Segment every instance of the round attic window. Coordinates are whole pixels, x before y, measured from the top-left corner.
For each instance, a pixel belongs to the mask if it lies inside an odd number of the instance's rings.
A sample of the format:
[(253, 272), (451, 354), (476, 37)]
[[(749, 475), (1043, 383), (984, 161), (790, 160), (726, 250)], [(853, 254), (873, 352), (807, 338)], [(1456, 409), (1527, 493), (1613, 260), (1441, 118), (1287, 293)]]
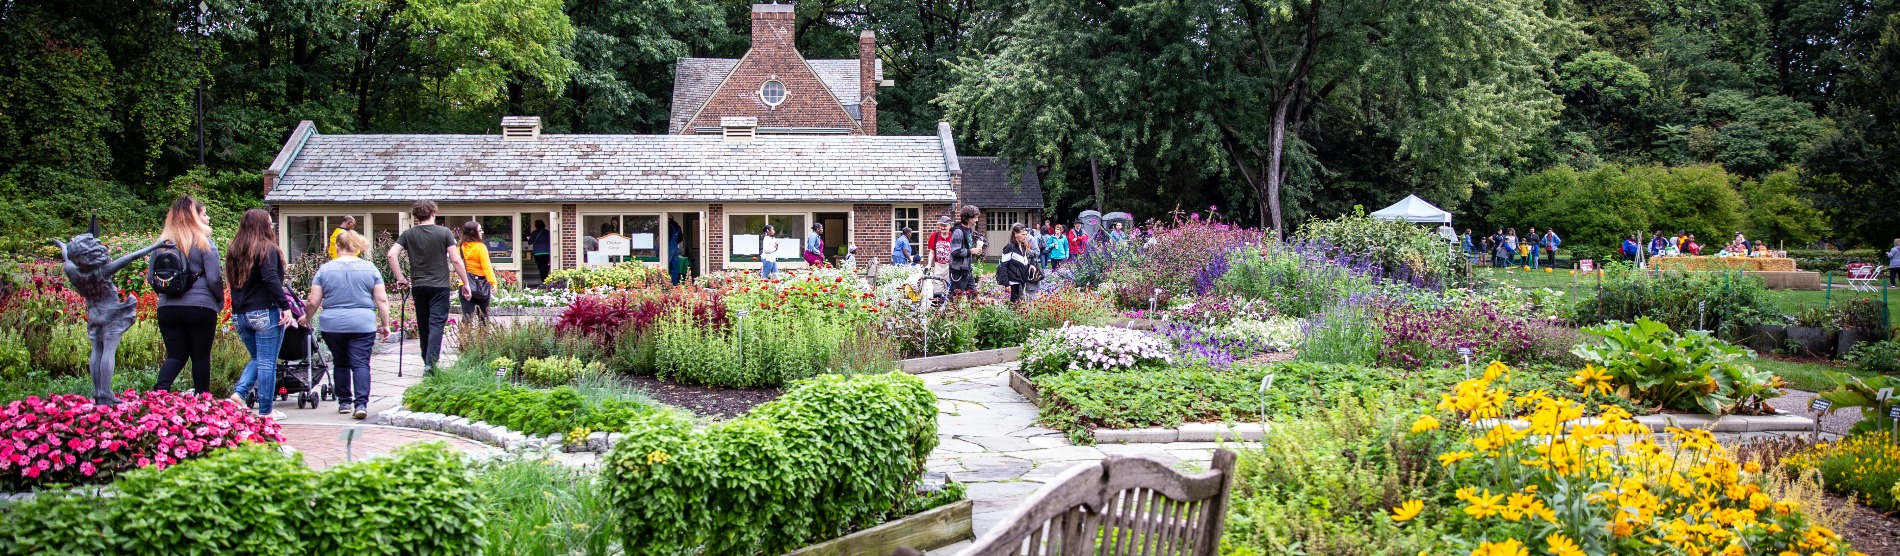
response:
[(787, 92), (784, 86), (780, 81), (773, 79), (766, 82), (762, 85), (759, 94), (762, 100), (769, 106), (775, 107), (780, 104), (785, 100)]

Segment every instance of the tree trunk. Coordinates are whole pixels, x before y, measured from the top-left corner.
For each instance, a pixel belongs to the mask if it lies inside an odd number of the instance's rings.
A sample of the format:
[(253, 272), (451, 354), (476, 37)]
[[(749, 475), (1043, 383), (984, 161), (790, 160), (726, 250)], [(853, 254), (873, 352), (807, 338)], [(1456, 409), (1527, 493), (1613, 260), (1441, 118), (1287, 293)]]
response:
[(1283, 180), (1283, 154), (1287, 121), (1287, 112), (1294, 94), (1288, 94), (1275, 103), (1272, 125), (1269, 131), (1268, 148), (1268, 165), (1266, 169), (1264, 198), (1276, 238), (1284, 236), (1285, 229), (1281, 211), (1280, 190)]
[(506, 88), (508, 98), (507, 103), (507, 115), (516, 116), (525, 115), (525, 93), (524, 89), (523, 78), (518, 76), (514, 79), (509, 81)]
[(1104, 192), (1097, 159), (1091, 158), (1089, 162), (1094, 193), (1093, 202), (1095, 210), (1099, 212), (1103, 210), (1103, 198)]

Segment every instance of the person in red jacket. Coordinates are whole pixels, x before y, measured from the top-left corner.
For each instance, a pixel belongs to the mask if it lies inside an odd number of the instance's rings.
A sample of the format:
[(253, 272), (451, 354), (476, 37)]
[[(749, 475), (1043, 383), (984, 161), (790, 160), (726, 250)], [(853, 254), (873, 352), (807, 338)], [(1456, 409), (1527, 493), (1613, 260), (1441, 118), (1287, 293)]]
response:
[(1088, 251), (1089, 243), (1089, 239), (1088, 234), (1084, 231), (1083, 224), (1078, 221), (1073, 224), (1068, 231), (1070, 246), (1070, 255), (1073, 260), (1079, 258)]

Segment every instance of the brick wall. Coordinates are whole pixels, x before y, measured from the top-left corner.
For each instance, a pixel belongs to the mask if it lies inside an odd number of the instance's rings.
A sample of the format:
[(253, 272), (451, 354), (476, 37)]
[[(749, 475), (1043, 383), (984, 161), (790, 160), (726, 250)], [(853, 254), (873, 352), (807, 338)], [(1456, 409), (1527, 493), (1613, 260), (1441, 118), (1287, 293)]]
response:
[(708, 273), (724, 270), (727, 257), (726, 253), (728, 241), (725, 229), (726, 219), (723, 210), (723, 204), (709, 204), (707, 210), (707, 220), (704, 224), (707, 243), (705, 267)]
[(580, 254), (578, 239), (580, 235), (577, 204), (562, 204), (560, 210), (560, 232), (558, 252), (549, 263), (553, 269), (567, 269), (580, 267), (580, 262), (584, 260), (584, 255)]
[(860, 268), (867, 266), (873, 258), (884, 261), (888, 264), (895, 236), (892, 205), (886, 204), (854, 204), (852, 208), (853, 216), (852, 242), (858, 247), (858, 263)]
[[(752, 48), (739, 62), (727, 79), (709, 99), (706, 105), (680, 133), (691, 134), (700, 126), (719, 126), (721, 117), (756, 117), (760, 127), (813, 127), (850, 129), (853, 135), (865, 132), (806, 63), (793, 44), (795, 16), (788, 5), (761, 5), (752, 12)], [(760, 97), (759, 89), (771, 78), (780, 81), (788, 91), (784, 101), (775, 107), (767, 105)]]
[(870, 135), (877, 135), (877, 104), (875, 98), (877, 83), (875, 70), (876, 50), (875, 33), (869, 30), (865, 30), (860, 33), (859, 46), (859, 63), (860, 114), (862, 118), (863, 134)]

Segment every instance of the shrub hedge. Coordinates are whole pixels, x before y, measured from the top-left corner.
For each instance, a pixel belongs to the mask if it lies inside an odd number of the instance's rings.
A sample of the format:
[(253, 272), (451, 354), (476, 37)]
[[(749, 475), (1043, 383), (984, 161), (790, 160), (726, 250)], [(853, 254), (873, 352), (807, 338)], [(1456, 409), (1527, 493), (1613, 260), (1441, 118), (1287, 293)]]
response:
[(621, 431), (634, 416), (661, 410), (642, 399), (625, 399), (609, 396), (589, 396), (573, 386), (564, 385), (549, 389), (532, 389), (510, 384), (497, 386), (482, 366), (441, 369), (437, 375), (407, 389), (402, 402), (409, 410), (456, 415), (507, 427), (525, 434), (543, 435), (568, 432), (582, 428), (597, 431)]
[(24, 502), (0, 506), (0, 554), (375, 554), (400, 555), (476, 553), (482, 545), (479, 534), (484, 524), (471, 474), (457, 453), (438, 443), (403, 447), (388, 457), (338, 466), (322, 472), (309, 471), (298, 456), (287, 456), (273, 448), (256, 445), (233, 448), (162, 470), (146, 469), (133, 472), (98, 495), (65, 491), (48, 492)]
[(1798, 270), (1820, 272), (1844, 272), (1847, 264), (1856, 263), (1885, 264), (1886, 261), (1881, 250), (1871, 249), (1855, 249), (1843, 251), (1825, 250), (1801, 250), (1791, 249), (1787, 251), (1789, 258), (1794, 259)]
[(619, 534), (627, 555), (698, 553), (709, 555), (780, 553), (875, 524), (903, 508), (936, 442), (936, 398), (917, 377), (900, 373), (850, 376), (825, 375), (798, 382), (780, 398), (756, 408), (743, 417), (697, 429), (689, 418), (673, 413), (649, 413), (633, 420), (626, 436), (606, 457), (603, 473), (612, 504), (622, 510)]

